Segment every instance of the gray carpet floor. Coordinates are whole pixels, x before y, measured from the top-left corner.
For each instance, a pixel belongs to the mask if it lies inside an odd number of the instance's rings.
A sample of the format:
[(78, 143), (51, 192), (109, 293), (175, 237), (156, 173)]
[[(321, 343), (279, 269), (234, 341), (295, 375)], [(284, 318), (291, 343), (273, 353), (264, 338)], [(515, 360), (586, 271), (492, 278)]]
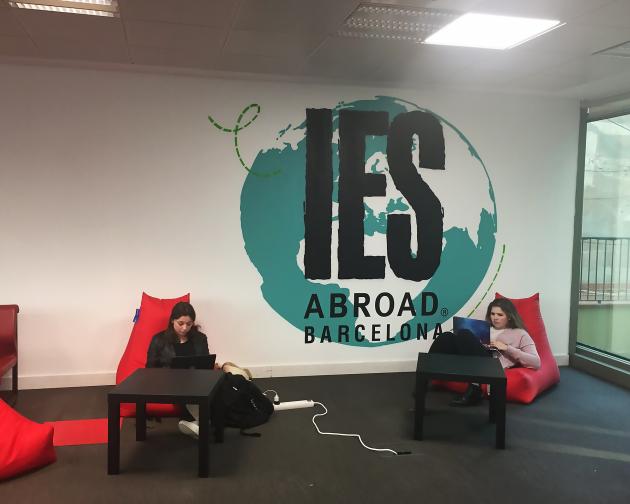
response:
[[(329, 415), (318, 419), (321, 430), (361, 434), (369, 446), (411, 451), (410, 455), (396, 456), (365, 450), (356, 439), (318, 435), (310, 420), (318, 408), (276, 412), (268, 423), (257, 429), (262, 438), (243, 437), (234, 429), (227, 430), (224, 444), (211, 444), (210, 479), (198, 479), (196, 442), (178, 432), (176, 418), (150, 423), (146, 442), (136, 443), (133, 419), (125, 421), (121, 436), (121, 475), (106, 475), (106, 445), (57, 447), (57, 463), (0, 484), (0, 503), (144, 502), (157, 503), (219, 502), (224, 503), (367, 503), (389, 501), (452, 503), (630, 503), (630, 392), (569, 368), (561, 368), (561, 383), (530, 405), (507, 405), (507, 450), (494, 450), (494, 427), (487, 422), (487, 403), (471, 408), (449, 408), (450, 392), (429, 391), (424, 442), (413, 441), (413, 373), (257, 379), (260, 389), (276, 389), (282, 401), (312, 399), (324, 403)], [(25, 416), (38, 421), (105, 417), (107, 387), (21, 391), (17, 408)]]

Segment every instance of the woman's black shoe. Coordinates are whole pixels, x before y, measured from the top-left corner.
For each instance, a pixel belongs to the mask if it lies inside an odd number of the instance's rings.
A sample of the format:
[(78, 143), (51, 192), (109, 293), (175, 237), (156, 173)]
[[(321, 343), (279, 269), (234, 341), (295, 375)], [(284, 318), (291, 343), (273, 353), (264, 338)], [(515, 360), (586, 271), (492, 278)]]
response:
[(471, 406), (475, 405), (481, 402), (483, 398), (483, 394), (480, 385), (470, 384), (462, 396), (450, 402), (450, 406), (458, 406), (462, 407)]

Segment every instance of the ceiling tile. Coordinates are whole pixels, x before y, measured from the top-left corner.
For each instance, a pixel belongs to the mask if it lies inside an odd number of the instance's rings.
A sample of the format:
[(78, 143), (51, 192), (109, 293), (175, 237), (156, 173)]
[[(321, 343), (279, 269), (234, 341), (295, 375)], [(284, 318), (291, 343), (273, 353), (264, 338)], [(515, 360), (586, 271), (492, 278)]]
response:
[(40, 38), (35, 41), (43, 56), (51, 58), (111, 63), (130, 63), (127, 47), (123, 44), (119, 43), (115, 44), (89, 43), (78, 43), (70, 41), (53, 38)]
[(362, 0), (119, 0), (121, 18), (106, 18), (12, 9), (0, 0), (0, 54), (4, 60), (10, 56), (79, 60), (89, 62), (113, 62), (160, 67), (165, 72), (169, 67), (206, 69), (266, 75), (291, 75), (314, 80), (320, 78), (362, 83), (387, 83), (417, 86), (426, 84), (497, 88), (508, 91), (528, 90), (532, 92), (571, 93), (587, 93), (628, 92), (628, 81), (620, 77), (628, 74), (628, 59), (592, 59), (591, 53), (630, 40), (630, 0), (374, 0), (375, 4), (425, 6), (454, 10), (555, 18), (568, 22), (565, 26), (508, 51), (501, 52), (473, 49), (417, 45), (394, 41), (339, 38), (335, 35), (345, 19)]
[(323, 35), (335, 32), (342, 24), (345, 19), (355, 8), (360, 2), (356, 0), (320, 0), (316, 1), (294, 0), (243, 0), (234, 28), (240, 30), (272, 31), (284, 33), (307, 32), (317, 32)]
[(0, 35), (21, 36), (25, 36), (26, 34), (24, 30), (13, 16), (12, 13), (12, 9), (6, 8), (0, 6)]
[(302, 61), (287, 57), (271, 56), (264, 56), (244, 54), (232, 54), (224, 53), (213, 68), (217, 70), (250, 73), (272, 74), (285, 75), (299, 75), (303, 74), (304, 64)]
[(517, 79), (519, 80), (512, 83), (516, 88), (532, 92), (542, 92), (549, 93), (560, 92), (574, 84), (572, 77), (549, 73), (539, 74)]
[(130, 20), (125, 22), (128, 44), (133, 45), (151, 47), (180, 49), (207, 50), (212, 53), (221, 50), (227, 31), (204, 26), (179, 24), (159, 22)]
[(630, 72), (630, 58), (620, 58), (608, 56), (589, 56), (580, 58), (575, 58), (553, 69), (533, 74), (522, 78), (519, 83), (524, 86), (552, 90), (557, 90), (596, 82), (615, 75)]
[(34, 38), (52, 38), (70, 41), (88, 41), (108, 44), (112, 41), (124, 42), (124, 34), (120, 19), (94, 16), (16, 9), (15, 14), (30, 36)]
[(630, 72), (625, 72), (612, 76), (606, 76), (599, 80), (589, 82), (585, 84), (569, 87), (564, 90), (563, 95), (581, 99), (587, 97), (592, 100), (607, 98), (620, 94), (620, 90), (627, 90), (627, 83), (630, 82)]
[(352, 38), (328, 37), (307, 62), (306, 73), (316, 76), (320, 75), (342, 79), (358, 78), (364, 80), (381, 80), (380, 76), (386, 72), (385, 67), (397, 61), (401, 52), (414, 51), (417, 45), (395, 41)]
[[(595, 26), (614, 27), (630, 27), (630, 2), (627, 0), (619, 0), (608, 4), (590, 13), (587, 20), (591, 24)], [(630, 33), (628, 33), (628, 38), (630, 41)]]
[(630, 58), (601, 55), (596, 55), (583, 58), (577, 58), (555, 68), (553, 72), (558, 75), (565, 75), (573, 77), (578, 84), (588, 80), (599, 79), (607, 75), (612, 75), (626, 71), (630, 71)]
[(410, 84), (434, 84), (449, 83), (453, 74), (466, 68), (478, 54), (480, 50), (467, 48), (459, 48), (443, 46), (417, 45), (415, 53), (409, 53), (397, 59), (395, 67), (390, 70), (390, 75), (395, 76), (400, 81)]
[(322, 42), (323, 38), (309, 33), (294, 34), (240, 30), (235, 30), (231, 32), (225, 47), (225, 51), (229, 53), (236, 53), (273, 56), (278, 55), (304, 59), (316, 49), (318, 45)]
[(465, 63), (453, 73), (453, 77), (463, 82), (484, 82), (496, 84), (501, 83), (506, 83), (520, 77), (555, 68), (566, 63), (571, 57), (564, 54), (549, 52), (545, 53), (528, 51), (521, 46), (508, 51), (488, 51), (480, 50), (476, 53), (472, 53)]
[(520, 46), (526, 48), (531, 51), (537, 51), (541, 54), (548, 52), (566, 53), (575, 56), (587, 56), (595, 52), (623, 42), (627, 41), (630, 35), (628, 30), (620, 28), (612, 28), (600, 29), (592, 26), (572, 23), (569, 23), (535, 39), (531, 40)]
[(555, 19), (566, 22), (587, 12), (591, 11), (611, 2), (613, 0), (499, 0), (483, 0), (475, 6), (475, 12), (503, 15), (530, 17), (536, 18)]
[(20, 37), (3, 35), (0, 34), (0, 54), (5, 55), (19, 57), (38, 57), (40, 54), (37, 48), (29, 38), (24, 36)]
[(118, 0), (122, 18), (130, 19), (199, 25), (220, 28), (229, 27), (238, 7), (238, 0)]
[(132, 62), (137, 65), (141, 65), (167, 67), (174, 67), (200, 69), (207, 69), (214, 65), (219, 56), (219, 51), (211, 53), (207, 51), (196, 50), (191, 50), (183, 48), (166, 48), (134, 46), (129, 47)]

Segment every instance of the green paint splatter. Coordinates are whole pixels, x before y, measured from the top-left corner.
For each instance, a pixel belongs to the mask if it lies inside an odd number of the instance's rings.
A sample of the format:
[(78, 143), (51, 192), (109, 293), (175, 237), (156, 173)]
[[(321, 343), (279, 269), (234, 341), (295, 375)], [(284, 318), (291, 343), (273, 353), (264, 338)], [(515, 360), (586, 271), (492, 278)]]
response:
[[(245, 170), (253, 175), (261, 177), (271, 177), (280, 173), (283, 169), (277, 169), (266, 172), (253, 171), (244, 161), (241, 155), (238, 135), (240, 131), (248, 127), (257, 119), (261, 112), (261, 108), (258, 104), (252, 103), (243, 109), (238, 116), (235, 126), (232, 128), (228, 128), (218, 123), (212, 116), (208, 115), (208, 119), (213, 126), (214, 126), (219, 130), (228, 133), (233, 133), (233, 140), (235, 152), (241, 164)], [(251, 109), (255, 109), (254, 115), (246, 123), (241, 125), (244, 117)], [(281, 133), (280, 137), (289, 129), (290, 125)]]
[(506, 244), (503, 244), (499, 263), (496, 271), (494, 275), (490, 284), (479, 301), (472, 310), (468, 313), (467, 317), (470, 317), (475, 311), (483, 301), (494, 284), (499, 273), (500, 272), (504, 257), (506, 248)]

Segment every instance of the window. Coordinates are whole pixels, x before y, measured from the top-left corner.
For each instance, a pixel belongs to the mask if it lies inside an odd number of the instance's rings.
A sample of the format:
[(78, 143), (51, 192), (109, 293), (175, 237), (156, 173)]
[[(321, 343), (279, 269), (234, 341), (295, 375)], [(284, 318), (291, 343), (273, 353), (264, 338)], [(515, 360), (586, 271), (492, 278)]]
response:
[[(572, 335), (571, 362), (578, 365), (586, 360), (590, 371), (597, 365), (603, 366), (598, 374), (610, 378), (609, 373), (630, 371), (630, 114), (608, 114), (604, 117), (598, 117), (593, 109), (584, 109), (581, 128), (580, 145), (583, 181), (578, 179), (578, 193), (576, 209), (576, 232), (577, 239), (574, 262), (574, 305), (572, 309)], [(625, 381), (630, 375), (618, 377), (612, 381)]]

